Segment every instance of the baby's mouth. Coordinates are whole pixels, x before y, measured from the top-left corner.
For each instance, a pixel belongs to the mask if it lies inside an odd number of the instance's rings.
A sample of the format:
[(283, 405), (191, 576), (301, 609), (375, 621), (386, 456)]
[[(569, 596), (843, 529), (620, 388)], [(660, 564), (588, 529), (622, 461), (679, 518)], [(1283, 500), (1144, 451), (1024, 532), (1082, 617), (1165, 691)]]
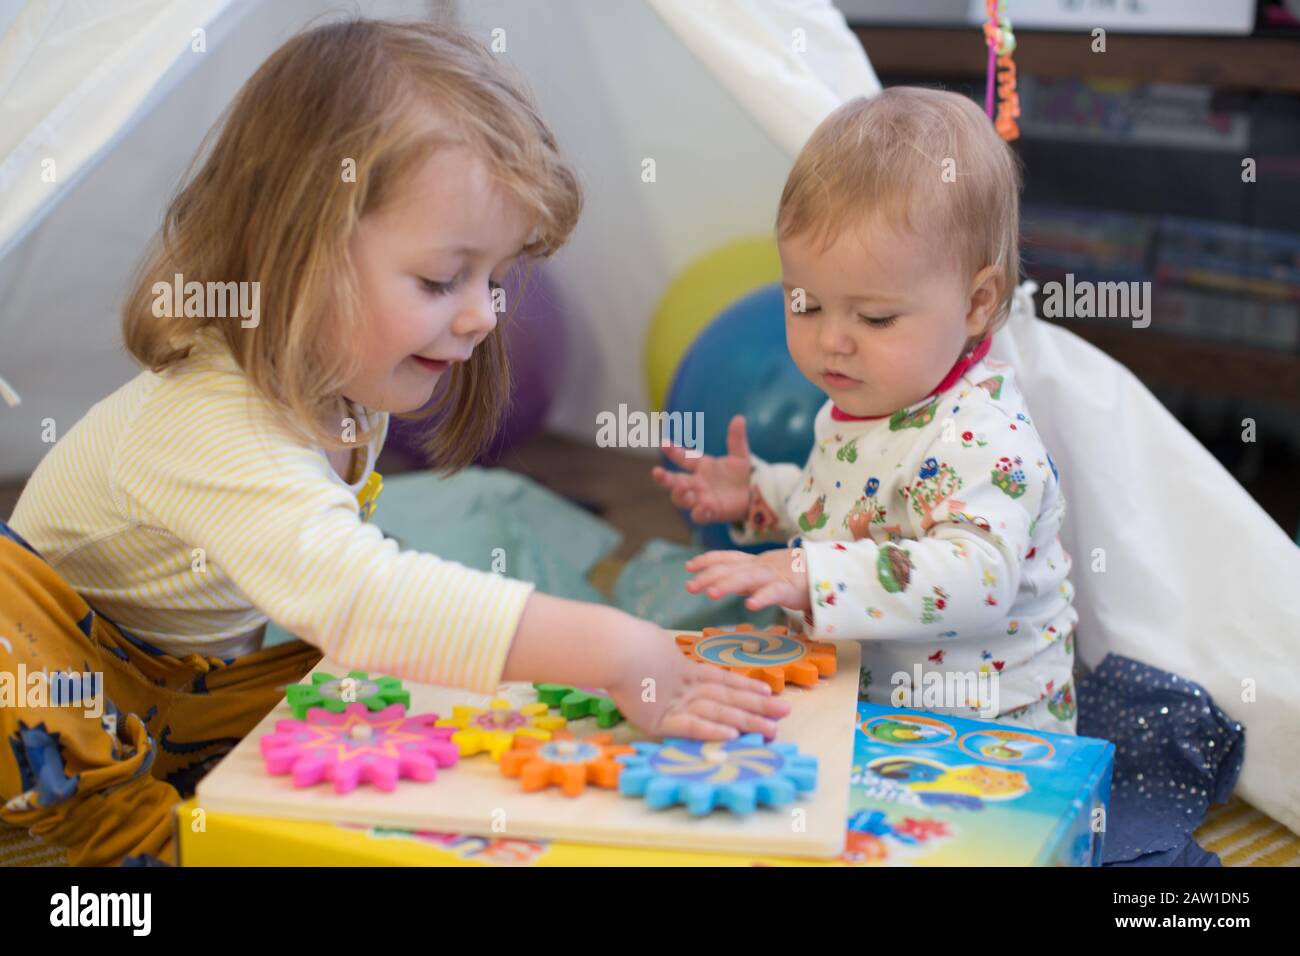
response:
[(861, 381), (841, 373), (825, 370), (822, 375), (823, 381), (832, 388), (848, 388), (862, 384)]

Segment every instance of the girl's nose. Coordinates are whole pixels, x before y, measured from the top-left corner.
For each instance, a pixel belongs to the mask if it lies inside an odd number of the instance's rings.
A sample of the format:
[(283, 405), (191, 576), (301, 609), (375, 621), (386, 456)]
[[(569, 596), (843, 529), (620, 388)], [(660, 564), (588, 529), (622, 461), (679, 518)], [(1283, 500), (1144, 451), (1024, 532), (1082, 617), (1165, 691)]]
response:
[(466, 337), (484, 337), (495, 328), (498, 319), (493, 295), (490, 290), (466, 301), (457, 314), (453, 328), (458, 335)]

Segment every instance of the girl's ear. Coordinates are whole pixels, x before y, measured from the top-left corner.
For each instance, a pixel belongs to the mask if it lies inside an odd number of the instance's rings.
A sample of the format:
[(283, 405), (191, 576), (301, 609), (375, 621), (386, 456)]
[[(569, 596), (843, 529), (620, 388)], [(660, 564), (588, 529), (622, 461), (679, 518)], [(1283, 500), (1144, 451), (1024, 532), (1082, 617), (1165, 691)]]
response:
[(994, 315), (1002, 293), (1002, 279), (1000, 270), (995, 266), (987, 266), (976, 275), (972, 282), (968, 302), (968, 311), (966, 317), (967, 338), (974, 339), (981, 337), (987, 329)]

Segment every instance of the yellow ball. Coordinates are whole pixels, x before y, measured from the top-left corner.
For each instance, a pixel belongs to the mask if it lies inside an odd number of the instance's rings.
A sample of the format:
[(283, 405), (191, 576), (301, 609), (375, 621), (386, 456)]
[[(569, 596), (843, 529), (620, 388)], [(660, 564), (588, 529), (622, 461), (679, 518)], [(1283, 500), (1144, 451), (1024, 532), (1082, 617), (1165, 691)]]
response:
[(727, 244), (694, 261), (679, 274), (662, 297), (649, 324), (645, 350), (645, 365), (649, 390), (654, 409), (663, 410), (674, 373), (687, 350), (702, 330), (725, 308), (755, 289), (781, 279), (781, 269), (775, 238), (767, 236), (742, 239)]

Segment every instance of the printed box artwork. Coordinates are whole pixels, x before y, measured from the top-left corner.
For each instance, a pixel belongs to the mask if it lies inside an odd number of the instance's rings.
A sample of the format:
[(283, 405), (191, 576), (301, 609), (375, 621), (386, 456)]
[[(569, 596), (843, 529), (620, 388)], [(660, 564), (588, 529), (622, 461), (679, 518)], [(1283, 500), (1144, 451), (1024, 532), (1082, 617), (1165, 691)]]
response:
[(851, 786), (849, 830), (845, 854), (853, 863), (871, 861), (893, 865), (1099, 865), (1114, 757), (1113, 744), (1100, 740), (1024, 730), (998, 724), (859, 702)]

